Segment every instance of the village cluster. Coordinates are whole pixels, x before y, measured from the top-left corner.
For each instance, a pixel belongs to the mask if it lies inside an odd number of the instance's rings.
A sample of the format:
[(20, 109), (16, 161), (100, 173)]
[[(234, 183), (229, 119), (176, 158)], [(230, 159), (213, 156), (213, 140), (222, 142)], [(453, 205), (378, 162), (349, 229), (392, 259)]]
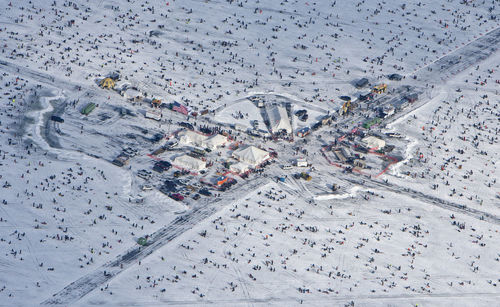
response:
[[(97, 82), (101, 88), (114, 91), (131, 104), (130, 108), (137, 106), (130, 114), (136, 113), (145, 118), (159, 122), (161, 127), (168, 127), (165, 133), (158, 132), (150, 139), (156, 148), (147, 154), (152, 160), (148, 166), (137, 170), (137, 176), (145, 181), (141, 188), (145, 192), (155, 188), (177, 201), (183, 201), (187, 195), (195, 201), (202, 197), (226, 191), (240, 179), (246, 179), (253, 173), (261, 174), (267, 165), (276, 161), (280, 151), (272, 147), (281, 142), (306, 144), (314, 136), (325, 141), (331, 138), (331, 144), (324, 146), (312, 143), (308, 150), (317, 146), (329, 163), (350, 172), (374, 169), (374, 176), (385, 170), (388, 163), (397, 163), (401, 158), (384, 155), (394, 150), (395, 145), (387, 145), (383, 138), (402, 138), (396, 133), (381, 134), (373, 130), (393, 115), (412, 105), (419, 96), (407, 86), (399, 87), (395, 90), (387, 91), (387, 84), (383, 83), (370, 87), (369, 79), (363, 78), (354, 83), (353, 89), (358, 92), (357, 97), (339, 96), (343, 103), (339, 110), (322, 110), (326, 115), (312, 110), (319, 115), (309, 117), (310, 110), (306, 106), (298, 110), (292, 100), (274, 95), (252, 95), (238, 103), (238, 116), (228, 123), (223, 109), (216, 112), (205, 109), (198, 112), (176, 101), (164, 102), (158, 98), (145, 98), (140, 90), (135, 87), (131, 91), (126, 82), (122, 82), (119, 72), (115, 72)], [(295, 170), (294, 178), (309, 181), (315, 168), (307, 158), (309, 152), (305, 149), (297, 149), (294, 156), (283, 153), (281, 169), (285, 171)], [(139, 148), (125, 147), (111, 162), (117, 166), (126, 168), (134, 157), (145, 152)], [(81, 108), (81, 115), (90, 117), (97, 105), (91, 102)], [(345, 122), (354, 120), (363, 122), (348, 132)], [(57, 122), (60, 130), (65, 120), (60, 116), (52, 115), (51, 120)], [(260, 115), (258, 119), (248, 120), (241, 110)], [(401, 81), (403, 77), (397, 74), (390, 74), (387, 81)], [(287, 175), (283, 174), (275, 179), (285, 183)], [(321, 136), (328, 132), (328, 137)]]
[(500, 232), (499, 148), (500, 118), (500, 31), (498, 3), (494, 1), (398, 1), (394, 3), (371, 1), (143, 1), (74, 0), (36, 1), (25, 0), (0, 2), (0, 248), (0, 305), (30, 306), (39, 304), (74, 305), (293, 305), (451, 305), (458, 297), (464, 305), (495, 305), (499, 296), (500, 253), (494, 248)]

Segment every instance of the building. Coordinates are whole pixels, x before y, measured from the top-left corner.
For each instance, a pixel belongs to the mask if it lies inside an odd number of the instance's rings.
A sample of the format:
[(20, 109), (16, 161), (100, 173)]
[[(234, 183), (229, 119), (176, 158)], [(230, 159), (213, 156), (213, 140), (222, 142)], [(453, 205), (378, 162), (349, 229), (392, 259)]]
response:
[(186, 145), (190, 145), (200, 147), (205, 147), (206, 142), (208, 138), (208, 137), (202, 134), (194, 132), (195, 131), (189, 130), (184, 130), (178, 133), (178, 135), (180, 144)]
[(365, 146), (371, 149), (380, 149), (384, 147), (385, 147), (386, 144), (384, 140), (378, 138), (373, 136), (368, 136), (364, 138), (363, 137), (362, 141)]
[(286, 133), (292, 133), (292, 129), (289, 118), (287, 112), (285, 108), (277, 105), (272, 107), (268, 110), (268, 114), (271, 131), (271, 133), (276, 134), (283, 132), (281, 131), (286, 131)]
[(216, 134), (208, 138), (204, 141), (202, 143), (203, 146), (202, 147), (208, 148), (212, 150), (217, 149), (215, 148), (223, 146), (228, 142), (227, 137), (224, 136), (220, 134)]
[(173, 161), (173, 164), (177, 166), (182, 168), (196, 171), (200, 171), (206, 169), (206, 164), (203, 160), (197, 159), (187, 155), (177, 156)]
[(247, 164), (240, 162), (236, 162), (238, 163), (232, 164), (230, 166), (230, 171), (234, 172), (239, 174), (244, 173), (249, 170), (249, 166)]
[(298, 159), (296, 159), (296, 161), (295, 165), (298, 167), (307, 167), (308, 165), (308, 163), (306, 159), (300, 158)]
[(373, 92), (379, 94), (384, 93), (387, 89), (387, 85), (385, 84), (378, 84), (380, 85), (376, 85), (373, 89)]
[(417, 93), (413, 93), (411, 94), (410, 94), (404, 97), (410, 102), (411, 103), (412, 103), (418, 100), (418, 95)]
[(366, 86), (369, 82), (367, 78), (363, 78), (359, 80), (355, 83), (355, 87), (358, 88), (362, 88)]
[(258, 148), (254, 146), (248, 146), (248, 147), (234, 151), (232, 155), (233, 157), (234, 158), (251, 166), (256, 166), (260, 164), (266, 160), (270, 158), (270, 156), (268, 152)]

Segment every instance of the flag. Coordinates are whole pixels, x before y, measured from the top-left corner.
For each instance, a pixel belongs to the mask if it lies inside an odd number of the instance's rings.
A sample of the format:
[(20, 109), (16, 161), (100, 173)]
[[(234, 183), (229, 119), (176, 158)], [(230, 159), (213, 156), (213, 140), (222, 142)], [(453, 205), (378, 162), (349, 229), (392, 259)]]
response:
[(172, 110), (183, 114), (186, 115), (188, 115), (188, 111), (186, 107), (182, 105), (175, 101), (174, 102), (172, 108)]

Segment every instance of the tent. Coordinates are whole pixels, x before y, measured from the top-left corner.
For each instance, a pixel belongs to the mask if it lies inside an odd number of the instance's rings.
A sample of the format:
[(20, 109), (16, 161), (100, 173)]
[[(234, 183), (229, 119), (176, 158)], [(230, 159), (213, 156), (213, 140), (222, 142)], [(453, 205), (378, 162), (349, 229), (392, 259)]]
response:
[(100, 81), (100, 85), (102, 88), (106, 88), (111, 89), (115, 87), (115, 81), (112, 79), (108, 77), (109, 78), (105, 78)]
[(249, 167), (247, 164), (240, 162), (230, 165), (230, 171), (240, 174), (245, 172), (248, 171)]
[(122, 97), (123, 95), (126, 99), (133, 100), (141, 100), (143, 97), (142, 93), (138, 90), (133, 88), (128, 88), (124, 91), (122, 91)]
[(260, 149), (254, 146), (250, 146), (243, 149), (239, 149), (233, 152), (233, 157), (241, 162), (247, 163), (248, 164), (252, 166), (255, 166), (260, 164), (270, 157), (268, 152)]
[(200, 147), (204, 147), (205, 141), (206, 143), (207, 138), (206, 136), (195, 132), (190, 130), (184, 130), (180, 132), (179, 132), (178, 136), (181, 144), (186, 145), (192, 145)]
[(206, 139), (203, 143), (203, 147), (209, 148), (213, 150), (214, 149), (218, 147), (223, 146), (226, 142), (227, 144), (227, 138), (224, 136), (220, 134), (216, 134)]
[(200, 171), (206, 169), (206, 163), (203, 161), (192, 157), (187, 155), (181, 155), (183, 156), (179, 156), (174, 159), (173, 164), (182, 168), (191, 170)]
[(268, 112), (269, 120), (271, 128), (271, 132), (274, 133), (279, 133), (283, 130), (284, 130), (288, 133), (292, 133), (292, 128), (288, 116), (287, 112), (285, 108), (281, 106), (273, 106)]
[(378, 138), (373, 136), (368, 136), (364, 138), (363, 137), (362, 141), (368, 148), (375, 149), (380, 149), (384, 147), (386, 145), (384, 140)]

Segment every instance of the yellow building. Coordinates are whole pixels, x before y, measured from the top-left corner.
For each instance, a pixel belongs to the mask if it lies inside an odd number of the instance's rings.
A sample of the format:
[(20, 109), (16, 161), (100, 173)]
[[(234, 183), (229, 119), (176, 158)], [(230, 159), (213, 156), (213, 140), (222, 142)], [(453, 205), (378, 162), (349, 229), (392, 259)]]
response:
[(373, 88), (373, 92), (374, 92), (378, 94), (384, 93), (386, 90), (387, 89), (387, 85), (385, 84), (379, 84), (381, 85), (377, 85)]

